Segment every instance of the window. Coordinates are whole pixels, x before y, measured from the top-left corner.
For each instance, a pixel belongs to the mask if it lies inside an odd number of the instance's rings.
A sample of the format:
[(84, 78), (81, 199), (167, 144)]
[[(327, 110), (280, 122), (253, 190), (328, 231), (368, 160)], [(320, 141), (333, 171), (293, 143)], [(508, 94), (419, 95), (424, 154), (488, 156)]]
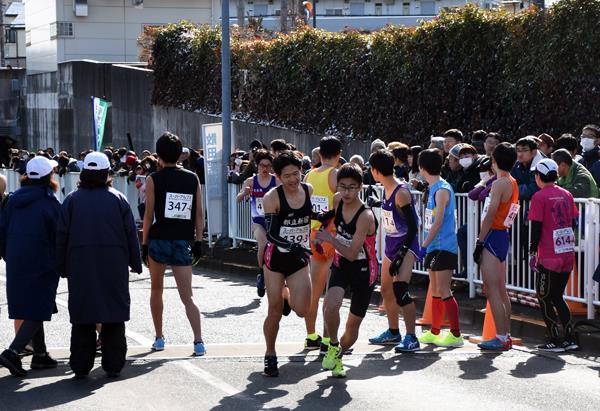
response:
[(356, 3), (352, 2), (354, 3), (350, 3), (350, 15), (357, 16), (362, 16), (365, 14), (364, 9), (364, 2), (362, 3)]
[(13, 44), (17, 42), (17, 30), (12, 28), (7, 28), (5, 31), (5, 43), (13, 43)]
[(266, 4), (254, 4), (254, 10), (253, 15), (256, 16), (267, 16), (268, 14), (268, 5)]
[(25, 39), (26, 45), (26, 46), (30, 46), (31, 44), (31, 32), (30, 30), (26, 30), (25, 35), (26, 41)]
[(73, 23), (69, 22), (55, 22), (50, 24), (50, 39), (54, 39), (58, 37), (73, 37)]

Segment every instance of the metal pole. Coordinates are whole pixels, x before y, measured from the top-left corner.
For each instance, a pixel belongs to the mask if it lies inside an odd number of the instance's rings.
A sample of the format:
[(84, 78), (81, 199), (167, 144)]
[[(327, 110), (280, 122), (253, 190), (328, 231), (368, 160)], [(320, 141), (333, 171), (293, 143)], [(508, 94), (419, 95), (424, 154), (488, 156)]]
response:
[[(4, 15), (4, 0), (0, 0), (0, 67), (5, 67), (5, 36)], [(18, 40), (17, 42), (17, 56), (18, 54)]]
[[(230, 55), (229, 8), (229, 0), (222, 0), (221, 17), (222, 43), (221, 51), (222, 61), (221, 76), (222, 74), (222, 119), (223, 141), (222, 159), (223, 165), (222, 175), (227, 177), (229, 157), (232, 151), (231, 142), (231, 78)], [(227, 179), (224, 177), (223, 190), (223, 201), (224, 201), (222, 213), (222, 233), (221, 238), (224, 239), (228, 238), (229, 218), (229, 205), (228, 186)]]
[(316, 28), (317, 26), (316, 17), (317, 11), (317, 7), (316, 0), (312, 0), (313, 10), (313, 28)]

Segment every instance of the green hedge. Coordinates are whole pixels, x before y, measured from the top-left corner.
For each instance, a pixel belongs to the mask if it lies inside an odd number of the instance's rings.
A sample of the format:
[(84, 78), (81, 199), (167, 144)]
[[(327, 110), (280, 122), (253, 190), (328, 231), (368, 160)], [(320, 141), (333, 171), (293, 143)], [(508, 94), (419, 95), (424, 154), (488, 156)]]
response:
[[(416, 28), (389, 27), (368, 35), (356, 32), (332, 33), (308, 29), (266, 40), (232, 39), (232, 109), (242, 118), (290, 127), (308, 132), (329, 133), (363, 139), (381, 138), (417, 141), (452, 127), (468, 131), (479, 129), (500, 131), (511, 138), (546, 132), (556, 136), (563, 132), (577, 132), (584, 123), (600, 122), (600, 0), (564, 0), (545, 11), (530, 10), (519, 14), (487, 11), (471, 6), (442, 14), (437, 18)], [(220, 29), (183, 23), (160, 29), (153, 46), (153, 64), (155, 76), (154, 104), (220, 113)], [(242, 70), (247, 70), (247, 83), (242, 85)]]

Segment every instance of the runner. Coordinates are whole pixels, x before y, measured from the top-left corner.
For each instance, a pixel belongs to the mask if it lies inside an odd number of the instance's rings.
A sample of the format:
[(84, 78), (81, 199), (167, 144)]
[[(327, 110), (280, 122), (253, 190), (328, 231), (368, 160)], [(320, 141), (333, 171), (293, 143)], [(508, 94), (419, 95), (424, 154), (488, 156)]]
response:
[[(315, 241), (315, 237), (322, 225), (318, 220), (312, 220), (311, 225), (311, 248), (312, 252), (311, 265), (311, 276), (312, 290), (310, 310), (305, 319), (307, 334), (305, 342), (305, 348), (310, 349), (320, 348), (323, 355), (327, 351), (329, 339), (324, 328), (323, 338), (316, 333), (315, 325), (318, 311), (319, 300), (325, 288), (329, 271), (335, 254), (335, 249), (329, 244), (319, 244), (319, 241)], [(328, 136), (320, 139), (319, 150), (321, 161), (321, 166), (310, 171), (304, 180), (313, 186), (311, 200), (313, 211), (317, 213), (333, 209), (333, 197), (336, 191), (337, 180), (336, 175), (336, 170), (341, 154), (341, 142), (336, 137)], [(326, 228), (333, 233), (334, 227), (330, 226)]]
[[(316, 239), (331, 244), (336, 250), (327, 292), (324, 301), (324, 319), (330, 338), (328, 350), (322, 361), (322, 368), (332, 370), (333, 377), (346, 377), (341, 359), (344, 352), (350, 348), (357, 341), (360, 325), (366, 313), (378, 272), (378, 265), (375, 247), (377, 223), (372, 211), (358, 198), (362, 187), (363, 172), (357, 164), (348, 163), (342, 166), (337, 174), (338, 190), (335, 199), (336, 211), (334, 223), (336, 230), (335, 238), (329, 231), (321, 230), (316, 235)], [(344, 333), (339, 341), (337, 337), (340, 320), (339, 312), (347, 287), (352, 290), (352, 299)]]
[[(555, 185), (558, 175), (558, 166), (556, 162), (550, 159), (543, 159), (536, 166), (535, 175), (536, 183), (542, 189), (534, 194), (531, 201), (528, 217), (531, 223), (530, 268), (537, 273), (536, 278), (536, 291), (542, 314), (548, 330), (549, 339), (548, 343), (536, 346), (541, 351), (561, 352), (579, 349), (574, 336), (571, 313), (563, 298), (564, 291), (574, 264), (574, 249), (575, 243), (574, 230), (578, 211), (571, 194), (564, 189)], [(555, 310), (558, 314), (564, 330), (564, 338), (560, 336)]]
[(192, 266), (197, 264), (202, 253), (201, 244), (204, 222), (204, 214), (202, 204), (202, 196), (198, 178), (195, 173), (176, 166), (182, 151), (182, 144), (178, 136), (166, 131), (157, 141), (156, 149), (162, 169), (148, 176), (146, 180), (146, 208), (144, 216), (142, 249), (143, 253), (143, 260), (149, 267), (151, 279), (151, 293), (150, 304), (156, 335), (152, 349), (158, 351), (164, 350), (165, 342), (162, 323), (163, 305), (162, 295), (165, 269), (167, 265), (171, 266), (178, 290), (194, 335), (194, 355), (200, 356), (205, 354), (205, 347), (202, 338), (200, 312), (193, 300), (192, 283)]
[(264, 195), (272, 188), (277, 186), (277, 179), (272, 173), (273, 156), (265, 149), (259, 149), (255, 155), (255, 160), (258, 167), (258, 173), (252, 177), (248, 178), (243, 184), (242, 189), (237, 196), (237, 203), (249, 197), (251, 204), (251, 213), (253, 232), (258, 248), (257, 255), (258, 265), (260, 270), (257, 276), (257, 292), (259, 297), (263, 297), (265, 293), (265, 287), (263, 269), (263, 260), (264, 250), (266, 243), (266, 225), (264, 216), (263, 199)]
[(516, 180), (510, 175), (510, 171), (515, 163), (516, 159), (516, 150), (508, 143), (504, 142), (497, 145), (492, 154), (492, 166), (495, 171), (497, 179), (492, 183), (490, 194), (485, 203), (480, 231), (473, 256), (476, 263), (480, 265), (485, 290), (491, 309), (496, 328), (496, 338), (478, 343), (479, 348), (490, 350), (508, 350), (512, 348), (512, 342), (510, 335), (511, 302), (506, 289), (505, 279), (506, 271), (506, 260), (509, 248), (509, 230), (519, 212), (519, 189)]
[(281, 185), (269, 191), (263, 199), (267, 229), (267, 243), (264, 256), (264, 269), (268, 303), (268, 313), (263, 327), (266, 343), (266, 351), (264, 361), (264, 376), (275, 377), (279, 375), (275, 345), (281, 319), (286, 303), (302, 318), (309, 313), (311, 289), (311, 281), (308, 267), (311, 252), (309, 247), (310, 223), (312, 208), (310, 198), (312, 187), (301, 182), (301, 160), (292, 152), (287, 151), (274, 158), (273, 167), (277, 178), (281, 181)]
[[(409, 186), (405, 181), (399, 182), (394, 176), (394, 156), (387, 150), (380, 150), (371, 155), (369, 159), (374, 179), (384, 187), (384, 193), (381, 209), (381, 224), (386, 233), (385, 240), (385, 254), (382, 262), (381, 289), (387, 316), (389, 328), (380, 335), (368, 340), (373, 344), (380, 344), (397, 343), (396, 352), (415, 351), (419, 349), (419, 343), (415, 334), (416, 309), (409, 292), (409, 284), (412, 274), (413, 265), (420, 253), (418, 238), (418, 218)], [(403, 341), (399, 330), (398, 316), (401, 307), (407, 332)]]
[[(421, 152), (419, 156), (418, 162), (421, 173), (429, 185), (429, 193), (425, 212), (423, 249), (426, 249), (425, 267), (428, 271), (432, 287), (432, 324), (431, 329), (418, 338), (420, 342), (445, 347), (458, 347), (464, 345), (464, 341), (460, 333), (458, 305), (451, 292), (451, 282), (452, 274), (457, 265), (457, 253), (458, 247), (455, 226), (455, 212), (456, 208), (454, 193), (449, 183), (440, 177), (443, 161), (441, 153), (438, 149), (429, 149)], [(444, 309), (450, 322), (450, 332), (442, 335), (440, 330)]]

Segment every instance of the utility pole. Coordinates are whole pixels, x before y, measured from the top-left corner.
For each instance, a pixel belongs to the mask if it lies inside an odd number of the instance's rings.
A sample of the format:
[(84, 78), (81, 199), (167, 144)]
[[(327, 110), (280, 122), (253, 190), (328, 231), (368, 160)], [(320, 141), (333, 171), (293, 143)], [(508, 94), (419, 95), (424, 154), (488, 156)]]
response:
[(238, 26), (241, 28), (245, 26), (245, 1), (247, 0), (237, 0), (237, 5), (236, 10)]
[(280, 30), (283, 34), (288, 32), (288, 0), (281, 0), (280, 22)]
[(4, 0), (0, 0), (0, 67), (4, 67), (6, 66), (5, 61), (5, 36), (4, 13)]
[[(229, 0), (222, 0), (221, 20), (222, 42), (221, 51), (222, 99), (222, 131), (223, 136), (222, 159), (222, 175), (227, 177), (228, 171), (229, 157), (232, 151), (231, 136), (231, 74), (230, 47)], [(228, 238), (229, 217), (229, 209), (228, 186), (227, 179), (223, 178), (223, 202), (221, 239), (224, 240)]]

